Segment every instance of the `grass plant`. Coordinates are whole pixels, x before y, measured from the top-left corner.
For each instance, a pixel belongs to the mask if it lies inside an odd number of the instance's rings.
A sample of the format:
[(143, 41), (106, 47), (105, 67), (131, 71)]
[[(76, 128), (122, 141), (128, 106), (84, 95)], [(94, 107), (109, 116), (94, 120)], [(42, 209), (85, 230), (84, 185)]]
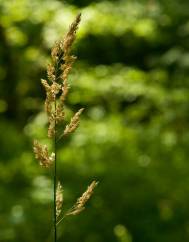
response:
[[(66, 136), (70, 135), (78, 128), (80, 121), (80, 117), (84, 109), (82, 108), (77, 111), (73, 116), (68, 124), (65, 125), (65, 102), (69, 91), (68, 76), (77, 57), (71, 55), (71, 49), (74, 41), (76, 37), (76, 33), (81, 19), (81, 14), (78, 14), (72, 24), (71, 24), (67, 33), (63, 39), (59, 41), (57, 41), (51, 51), (51, 58), (52, 60), (47, 69), (47, 79), (42, 79), (41, 82), (44, 87), (46, 94), (45, 107), (45, 111), (47, 115), (48, 119), (48, 127), (47, 134), (54, 144), (52, 153), (49, 150), (49, 146), (41, 144), (38, 140), (34, 140), (33, 145), (33, 150), (36, 158), (39, 162), (40, 165), (46, 169), (53, 169), (54, 185), (54, 197), (53, 195), (54, 202), (53, 227), (54, 235), (54, 241), (57, 242), (57, 227), (62, 221), (66, 216), (76, 215), (85, 209), (85, 204), (90, 198), (94, 190), (97, 185), (97, 181), (92, 181), (85, 192), (78, 198), (76, 202), (69, 210), (64, 213), (62, 212), (63, 202), (63, 187), (59, 180), (57, 176), (57, 142), (64, 138)], [(58, 131), (63, 130), (60, 132)]]

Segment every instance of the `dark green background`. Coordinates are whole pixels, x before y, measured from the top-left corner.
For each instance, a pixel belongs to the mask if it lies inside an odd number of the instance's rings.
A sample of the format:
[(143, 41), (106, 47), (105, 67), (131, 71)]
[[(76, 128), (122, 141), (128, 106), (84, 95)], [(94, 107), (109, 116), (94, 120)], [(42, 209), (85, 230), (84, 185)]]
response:
[(45, 143), (49, 142), (46, 136), (47, 119), (43, 111), (44, 91), (40, 83), (40, 78), (45, 78), (45, 70), (50, 58), (50, 49), (55, 41), (63, 36), (77, 13), (82, 11), (82, 20), (73, 52), (79, 57), (68, 80), (72, 87), (67, 103), (68, 116), (81, 107), (85, 108), (80, 127), (72, 136), (59, 142), (58, 163), (59, 178), (64, 185), (64, 209), (69, 208), (92, 180), (97, 179), (100, 183), (86, 209), (80, 216), (67, 218), (59, 227), (59, 241), (73, 242), (189, 242), (189, 131), (188, 127), (189, 115), (189, 4), (188, 0), (147, 0), (133, 1), (121, 0), (104, 1), (72, 0), (68, 1), (38, 0), (0, 0), (0, 151), (0, 242), (49, 242), (54, 240), (49, 237), (52, 225), (52, 173), (40, 168), (32, 153), (32, 139), (37, 138)]

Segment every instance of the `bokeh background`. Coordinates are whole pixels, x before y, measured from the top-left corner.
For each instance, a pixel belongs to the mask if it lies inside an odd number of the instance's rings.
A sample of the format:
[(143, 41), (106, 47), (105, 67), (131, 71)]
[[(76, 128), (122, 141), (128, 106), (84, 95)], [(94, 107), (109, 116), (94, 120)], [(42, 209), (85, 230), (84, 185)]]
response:
[(49, 236), (52, 225), (52, 173), (40, 168), (32, 153), (32, 140), (38, 137), (44, 143), (48, 142), (46, 135), (47, 120), (43, 111), (44, 91), (40, 83), (40, 78), (45, 78), (47, 65), (50, 60), (50, 49), (55, 41), (63, 36), (77, 13), (82, 11), (82, 20), (73, 52), (78, 58), (70, 76), (69, 81), (72, 87), (67, 103), (68, 116), (81, 107), (85, 108), (80, 127), (72, 136), (59, 142), (58, 161), (59, 178), (64, 185), (64, 209), (69, 208), (92, 180), (97, 179), (100, 183), (86, 209), (80, 216), (67, 218), (58, 228), (59, 241), (74, 242), (172, 242), (189, 241), (189, 131), (188, 127), (189, 115), (189, 4), (188, 0), (117, 0), (107, 1), (69, 0), (65, 1), (51, 0), (0, 0), (0, 151), (0, 242), (40, 242), (53, 241)]

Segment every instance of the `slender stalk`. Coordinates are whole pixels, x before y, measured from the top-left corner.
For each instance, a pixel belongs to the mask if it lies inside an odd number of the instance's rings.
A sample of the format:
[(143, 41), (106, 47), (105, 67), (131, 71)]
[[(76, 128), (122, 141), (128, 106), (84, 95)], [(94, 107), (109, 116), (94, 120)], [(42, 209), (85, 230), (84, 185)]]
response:
[(58, 241), (57, 240), (57, 235), (56, 222), (57, 224), (56, 217), (56, 192), (57, 176), (57, 170), (56, 155), (57, 155), (56, 152), (56, 98), (55, 100), (55, 104), (54, 102), (55, 106), (54, 104), (55, 108), (55, 122), (54, 120), (55, 124), (54, 127), (55, 131), (54, 140), (54, 151), (55, 155), (54, 166), (54, 242)]

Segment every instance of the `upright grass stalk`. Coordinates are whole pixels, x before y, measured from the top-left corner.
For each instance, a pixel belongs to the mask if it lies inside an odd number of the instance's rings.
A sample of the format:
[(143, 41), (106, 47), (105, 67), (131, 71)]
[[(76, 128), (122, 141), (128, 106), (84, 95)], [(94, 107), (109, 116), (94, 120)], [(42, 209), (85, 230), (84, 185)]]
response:
[(54, 224), (53, 222), (54, 228), (54, 241), (56, 242), (57, 240), (57, 232), (56, 223), (57, 225), (56, 216), (56, 209), (57, 211), (56, 204), (56, 192), (57, 176), (57, 161), (56, 163), (57, 158), (56, 145), (57, 141), (56, 143), (56, 98), (54, 102), (55, 106), (54, 104), (55, 108), (55, 118), (54, 122), (55, 122), (54, 126), (55, 130), (54, 141), (54, 151), (55, 155), (54, 164), (54, 192), (53, 190), (54, 194), (54, 222), (53, 220)]
[[(68, 124), (64, 128), (65, 112), (65, 103), (67, 95), (69, 90), (69, 86), (67, 80), (69, 74), (76, 57), (71, 54), (71, 48), (75, 39), (77, 30), (81, 19), (81, 14), (78, 14), (73, 22), (70, 27), (66, 35), (63, 40), (57, 41), (51, 51), (52, 63), (48, 65), (47, 72), (47, 80), (41, 80), (46, 92), (45, 109), (48, 119), (48, 136), (53, 142), (53, 152), (50, 153), (47, 145), (42, 145), (35, 139), (33, 143), (33, 148), (36, 159), (38, 159), (41, 166), (45, 168), (51, 168), (54, 162), (54, 177), (53, 212), (53, 221), (54, 241), (57, 242), (57, 227), (66, 216), (74, 215), (78, 214), (85, 209), (85, 205), (91, 196), (95, 187), (97, 186), (97, 182), (93, 181), (88, 187), (86, 191), (79, 197), (74, 205), (67, 211), (63, 213), (62, 209), (63, 201), (63, 193), (62, 186), (57, 177), (57, 142), (64, 137), (71, 134), (76, 130), (79, 125), (80, 120), (80, 116), (84, 109), (82, 108), (77, 111), (73, 116)], [(57, 126), (63, 127), (62, 132), (58, 134)]]

